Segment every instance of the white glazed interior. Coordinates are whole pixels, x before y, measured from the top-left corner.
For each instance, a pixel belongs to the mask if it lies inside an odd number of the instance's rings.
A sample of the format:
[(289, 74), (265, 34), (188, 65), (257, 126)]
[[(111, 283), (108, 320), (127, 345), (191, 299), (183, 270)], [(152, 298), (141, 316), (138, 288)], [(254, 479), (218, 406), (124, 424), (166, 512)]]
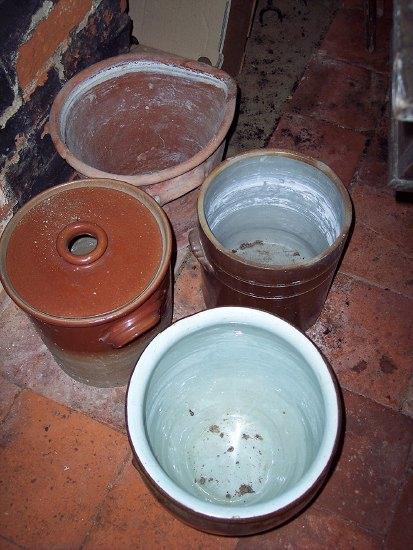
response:
[(146, 471), (163, 490), (176, 500), (198, 512), (221, 518), (261, 516), (281, 508), (296, 499), (312, 486), (327, 464), (333, 449), (338, 427), (338, 410), (336, 394), (331, 376), (320, 354), (306, 337), (286, 322), (267, 313), (251, 309), (231, 307), (209, 310), (178, 322), (156, 337), (142, 355), (132, 376), (127, 399), (128, 428), (134, 449)]
[[(137, 175), (155, 172), (173, 167), (187, 161), (204, 149), (215, 136), (222, 124), (228, 92), (228, 84), (217, 77), (185, 67), (180, 67), (170, 63), (138, 59), (119, 62), (88, 76), (71, 91), (62, 106), (59, 123), (61, 136), (68, 150), (88, 166), (109, 173), (127, 175)], [(130, 79), (140, 73), (149, 77), (150, 82), (135, 82)]]
[(209, 186), (204, 199), (204, 214), (209, 227), (216, 238), (224, 247), (245, 259), (264, 265), (291, 265), (312, 259), (325, 251), (340, 236), (345, 224), (345, 205), (339, 190), (330, 177), (321, 170), (303, 161), (283, 155), (269, 155), (243, 156), (219, 172)]

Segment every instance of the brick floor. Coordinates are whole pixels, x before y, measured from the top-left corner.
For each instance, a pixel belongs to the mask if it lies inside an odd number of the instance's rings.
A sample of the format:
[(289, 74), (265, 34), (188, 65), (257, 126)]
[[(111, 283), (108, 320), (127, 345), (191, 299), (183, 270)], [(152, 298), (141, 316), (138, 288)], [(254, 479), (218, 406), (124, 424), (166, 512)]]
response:
[(1, 492), (0, 515), (1, 519), (0, 534), (10, 540), (27, 548), (75, 548), (80, 546), (96, 513), (97, 507), (109, 490), (121, 466), (131, 454), (126, 437), (83, 415), (25, 389), (15, 400), (2, 426), (0, 470)]
[(333, 169), (347, 187), (351, 185), (352, 180), (361, 158), (366, 144), (366, 135), (350, 129), (340, 127), (333, 123), (313, 117), (286, 112), (281, 119), (276, 130), (269, 141), (268, 146), (278, 149), (289, 149), (315, 158), (323, 162)]
[(340, 60), (380, 72), (387, 73), (389, 62), (389, 48), (391, 24), (391, 18), (387, 17), (378, 18), (377, 29), (376, 48), (371, 54), (365, 47), (365, 40), (364, 19), (358, 10), (348, 9), (342, 9), (337, 14), (320, 48), (320, 53), (332, 58)]
[(110, 548), (115, 540), (119, 548), (125, 549), (142, 548), (162, 548), (174, 550), (184, 549), (215, 548), (225, 550), (235, 548), (238, 539), (219, 537), (197, 531), (176, 519), (155, 500), (143, 482), (135, 468), (129, 463), (118, 482), (103, 503), (100, 509), (94, 525), (89, 534), (84, 548), (90, 550), (95, 549)]
[(353, 130), (366, 131), (374, 129), (377, 123), (377, 118), (385, 98), (387, 86), (387, 80), (384, 75), (359, 67), (324, 57), (315, 56), (308, 66), (301, 81), (289, 105), (290, 111), (303, 115), (309, 115)]

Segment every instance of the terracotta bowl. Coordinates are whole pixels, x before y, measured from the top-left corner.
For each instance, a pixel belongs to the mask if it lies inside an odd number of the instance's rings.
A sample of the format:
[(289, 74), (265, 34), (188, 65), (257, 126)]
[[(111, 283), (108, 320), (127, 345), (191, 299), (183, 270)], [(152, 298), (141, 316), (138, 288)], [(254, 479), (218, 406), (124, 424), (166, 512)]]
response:
[(127, 398), (127, 423), (130, 440), (138, 467), (157, 498), (183, 521), (201, 530), (224, 535), (244, 535), (266, 530), (281, 524), (300, 511), (313, 497), (325, 480), (337, 448), (341, 422), (340, 402), (334, 376), (315, 346), (299, 331), (287, 322), (266, 312), (246, 308), (227, 307), (208, 310), (177, 322), (156, 337), (142, 355), (131, 378)]
[(223, 71), (207, 65), (172, 55), (142, 52), (117, 56), (95, 64), (82, 71), (65, 84), (53, 103), (48, 127), (57, 151), (78, 173), (88, 177), (108, 177), (143, 187), (163, 205), (201, 185), (204, 178), (222, 158), (223, 143), (233, 118), (236, 98), (236, 85), (232, 78)]

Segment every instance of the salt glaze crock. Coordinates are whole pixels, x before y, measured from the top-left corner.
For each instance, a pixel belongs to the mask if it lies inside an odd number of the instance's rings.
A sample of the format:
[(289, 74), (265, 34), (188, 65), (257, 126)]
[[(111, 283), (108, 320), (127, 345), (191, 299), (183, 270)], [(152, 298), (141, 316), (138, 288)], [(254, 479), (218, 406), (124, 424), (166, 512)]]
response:
[(236, 305), (259, 308), (281, 316), (303, 330), (314, 324), (321, 312), (347, 239), (352, 219), (352, 204), (347, 190), (333, 171), (320, 161), (291, 151), (264, 149), (251, 151), (229, 159), (213, 170), (202, 185), (198, 200), (199, 228), (192, 231), (189, 236), (192, 251), (202, 266), (204, 298), (207, 306)]
[(84, 69), (66, 83), (56, 97), (51, 110), (48, 128), (57, 151), (80, 174), (87, 177), (107, 177), (127, 182), (141, 187), (163, 205), (184, 195), (199, 186), (210, 171), (222, 159), (225, 138), (233, 118), (236, 99), (236, 85), (233, 79), (222, 70), (197, 62), (168, 54), (141, 52), (112, 57)]
[(306, 336), (287, 322), (266, 312), (241, 307), (224, 307), (205, 311), (179, 321), (158, 335), (143, 352), (131, 377), (127, 395), (127, 428), (137, 467), (157, 499), (180, 519), (198, 529), (221, 535), (248, 535), (276, 527), (294, 516), (308, 504), (323, 485), (336, 454), (341, 427), (341, 402), (334, 374), (319, 352)]
[(94, 386), (108, 387), (126, 384), (138, 356), (153, 336), (170, 324), (172, 316), (171, 258), (172, 240), (168, 219), (155, 201), (144, 192), (129, 184), (107, 179), (89, 179), (58, 185), (36, 196), (19, 210), (6, 227), (0, 241), (0, 278), (6, 291), (18, 306), (29, 315), (45, 343), (63, 370), (77, 380)]

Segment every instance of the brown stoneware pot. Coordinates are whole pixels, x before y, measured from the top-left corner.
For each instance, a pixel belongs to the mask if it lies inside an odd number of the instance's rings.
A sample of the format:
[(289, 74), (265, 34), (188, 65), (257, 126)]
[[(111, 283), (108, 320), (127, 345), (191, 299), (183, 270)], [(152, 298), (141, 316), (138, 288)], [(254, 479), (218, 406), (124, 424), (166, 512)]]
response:
[(67, 183), (47, 190), (35, 197), (20, 209), (6, 227), (0, 241), (0, 278), (6, 291), (18, 306), (30, 316), (45, 343), (64, 371), (77, 380), (97, 387), (110, 387), (125, 384), (140, 354), (153, 337), (171, 323), (172, 311), (171, 263), (172, 237), (167, 218), (155, 201), (144, 192), (128, 184), (108, 179), (91, 179)]
[(140, 186), (163, 205), (184, 195), (201, 184), (205, 177), (222, 158), (225, 138), (233, 118), (236, 99), (236, 85), (232, 78), (223, 71), (201, 63), (167, 54), (135, 53), (107, 59), (83, 70), (66, 83), (55, 99), (51, 110), (48, 128), (57, 151), (79, 173), (87, 177), (107, 177)]
[(213, 170), (202, 185), (198, 201), (199, 228), (192, 230), (189, 237), (192, 251), (202, 265), (204, 298), (207, 306), (236, 305), (258, 308), (278, 315), (304, 330), (314, 324), (322, 310), (349, 232), (352, 219), (352, 205), (347, 190), (333, 171), (324, 164), (314, 159), (289, 151), (265, 149), (248, 152), (228, 160)]

